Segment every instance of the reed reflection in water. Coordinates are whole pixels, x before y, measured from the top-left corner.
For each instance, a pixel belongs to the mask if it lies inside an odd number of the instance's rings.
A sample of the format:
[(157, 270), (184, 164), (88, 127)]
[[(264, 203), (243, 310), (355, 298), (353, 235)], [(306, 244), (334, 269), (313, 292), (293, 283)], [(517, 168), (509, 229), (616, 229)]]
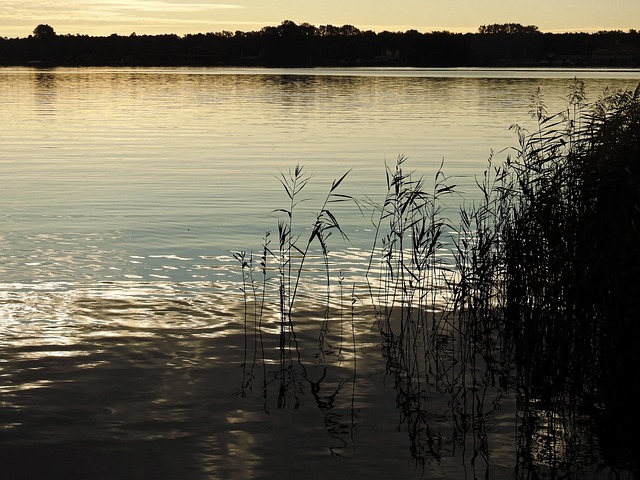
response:
[[(328, 474), (373, 477), (400, 471), (408, 478), (414, 474), (406, 459), (405, 438), (392, 427), (396, 420), (392, 390), (384, 388), (384, 366), (379, 363), (379, 341), (370, 315), (346, 302), (342, 310), (334, 305), (328, 318), (325, 307), (310, 304), (295, 315), (296, 331), (286, 331), (283, 340), (277, 311), (264, 314), (259, 342), (250, 319), (246, 331), (242, 299), (165, 284), (128, 283), (77, 287), (69, 294), (67, 286), (50, 285), (34, 306), (31, 293), (19, 287), (3, 298), (4, 327), (0, 356), (2, 383), (1, 442), (4, 468), (14, 478), (270, 478), (278, 474), (304, 474), (309, 478), (322, 478)], [(25, 311), (30, 311), (31, 322), (23, 321)]]

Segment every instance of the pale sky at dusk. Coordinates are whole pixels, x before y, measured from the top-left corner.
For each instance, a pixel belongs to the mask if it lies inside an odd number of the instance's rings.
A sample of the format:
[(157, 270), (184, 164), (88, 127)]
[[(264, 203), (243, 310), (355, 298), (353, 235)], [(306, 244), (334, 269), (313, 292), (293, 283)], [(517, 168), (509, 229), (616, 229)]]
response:
[(177, 34), (258, 30), (264, 26), (280, 24), (285, 19), (298, 23), (306, 22), (317, 26), (329, 24), (339, 26), (350, 23), (360, 29), (402, 31), (413, 29), (423, 32), (446, 30), (457, 32), (476, 32), (479, 25), (495, 23), (520, 23), (524, 25), (537, 25), (543, 32), (584, 31), (640, 29), (640, 1), (636, 0), (542, 0), (536, 1), (490, 0), (397, 0), (391, 1), (371, 0), (135, 0), (0, 0), (0, 37), (27, 37), (40, 22), (51, 25), (58, 34), (76, 33), (100, 36), (116, 33), (126, 35), (135, 32), (139, 34), (173, 33)]

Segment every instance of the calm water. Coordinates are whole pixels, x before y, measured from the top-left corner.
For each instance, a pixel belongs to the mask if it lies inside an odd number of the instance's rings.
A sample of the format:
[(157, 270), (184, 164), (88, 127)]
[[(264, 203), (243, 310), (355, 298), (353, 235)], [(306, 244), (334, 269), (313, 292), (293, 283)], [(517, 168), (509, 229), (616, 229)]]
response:
[[(460, 194), (451, 206), (474, 199), (474, 175), (481, 173), (492, 150), (501, 159), (515, 142), (510, 124), (533, 125), (528, 113), (531, 94), (540, 86), (550, 113), (562, 109), (573, 76), (585, 79), (589, 98), (594, 100), (606, 89), (635, 88), (640, 78), (638, 71), (426, 70), (0, 69), (0, 257), (0, 442), (16, 478), (128, 478), (324, 478), (332, 474), (352, 478), (474, 477), (511, 478), (522, 473), (519, 442), (514, 436), (518, 415), (517, 395), (496, 385), (485, 387), (482, 407), (429, 381), (418, 392), (430, 403), (419, 423), (406, 411), (406, 392), (381, 353), (375, 319), (359, 301), (353, 311), (347, 289), (336, 296), (327, 315), (321, 302), (308, 301), (298, 319), (296, 341), (280, 344), (277, 296), (267, 304), (261, 341), (244, 318), (239, 266), (231, 251), (259, 249), (265, 231), (277, 232), (275, 211), (289, 202), (276, 177), (301, 163), (313, 176), (300, 209), (300, 233), (332, 180), (352, 168), (342, 193), (377, 200), (385, 191), (385, 166), (402, 153), (417, 173), (431, 178), (441, 163)], [(337, 209), (351, 244), (332, 238), (332, 256), (349, 285), (360, 282), (373, 232), (367, 215), (346, 204)], [(579, 454), (574, 468), (587, 478), (609, 474), (596, 461)], [(474, 408), (488, 424), (480, 436), (460, 427)], [(481, 437), (489, 449), (477, 447)]]

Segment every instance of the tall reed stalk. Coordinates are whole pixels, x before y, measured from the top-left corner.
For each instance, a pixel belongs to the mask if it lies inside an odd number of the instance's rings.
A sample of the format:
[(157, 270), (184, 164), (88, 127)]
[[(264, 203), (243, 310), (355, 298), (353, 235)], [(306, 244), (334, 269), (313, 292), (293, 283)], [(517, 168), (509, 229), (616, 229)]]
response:
[[(347, 382), (344, 378), (338, 382), (333, 394), (327, 397), (320, 394), (320, 385), (327, 382), (327, 360), (325, 354), (330, 333), (329, 322), (329, 309), (332, 280), (329, 255), (329, 240), (334, 231), (346, 240), (347, 238), (331, 208), (338, 203), (352, 201), (352, 197), (339, 192), (339, 188), (347, 176), (349, 171), (332, 182), (327, 193), (321, 200), (320, 207), (313, 215), (310, 227), (299, 219), (308, 218), (302, 210), (302, 204), (309, 200), (304, 195), (311, 176), (307, 174), (302, 166), (298, 165), (293, 169), (279, 176), (279, 180), (287, 197), (287, 207), (276, 210), (278, 231), (277, 243), (272, 245), (269, 232), (265, 235), (260, 255), (257, 259), (253, 253), (237, 252), (233, 255), (241, 265), (243, 283), (245, 355), (243, 366), (243, 377), (242, 396), (251, 391), (256, 374), (257, 355), (261, 355), (261, 359), (265, 410), (268, 410), (268, 392), (273, 388), (277, 389), (276, 408), (299, 407), (305, 383), (321, 410), (329, 409)], [(295, 306), (304, 289), (304, 280), (310, 280), (317, 286), (317, 279), (309, 277), (307, 270), (316, 271), (320, 263), (322, 267), (326, 291), (324, 320), (319, 327), (318, 350), (315, 363), (312, 367), (303, 357), (305, 351), (301, 347), (294, 320)], [(265, 313), (274, 311), (273, 306), (266, 303), (274, 284), (276, 288), (278, 301), (278, 338), (276, 348), (265, 348), (265, 343), (272, 344), (272, 336), (265, 335)], [(344, 313), (340, 307), (340, 330), (338, 341), (343, 345), (343, 334), (342, 321)], [(253, 322), (253, 361), (250, 360), (251, 322)], [(312, 302), (304, 302), (299, 310), (308, 312)], [(278, 359), (268, 359), (265, 354), (272, 351), (278, 353)], [(344, 361), (343, 350), (339, 348), (338, 361)], [(274, 370), (266, 368), (268, 364), (275, 364), (279, 367)], [(343, 280), (340, 276), (339, 282), (342, 288)], [(320, 375), (314, 374), (319, 369)]]
[(434, 307), (434, 293), (441, 289), (445, 266), (442, 258), (443, 238), (449, 226), (443, 213), (445, 196), (453, 194), (455, 185), (447, 185), (449, 178), (444, 175), (441, 164), (435, 175), (432, 188), (428, 188), (423, 178), (414, 178), (414, 174), (403, 169), (407, 157), (399, 156), (394, 167), (386, 166), (386, 180), (387, 192), (381, 204), (371, 203), (377, 217), (373, 222), (375, 233), (366, 277), (374, 304), (389, 322), (395, 308), (399, 309), (401, 315), (409, 314), (414, 308), (417, 315), (421, 315), (430, 307)]

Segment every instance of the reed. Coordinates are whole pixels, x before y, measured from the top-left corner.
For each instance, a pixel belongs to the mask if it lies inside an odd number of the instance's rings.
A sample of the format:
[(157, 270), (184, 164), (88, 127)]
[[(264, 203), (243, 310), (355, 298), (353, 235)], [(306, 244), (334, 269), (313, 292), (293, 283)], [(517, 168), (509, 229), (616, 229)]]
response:
[[(276, 389), (275, 406), (280, 409), (288, 407), (299, 408), (305, 385), (322, 410), (328, 410), (348, 382), (343, 379), (338, 381), (332, 395), (324, 396), (320, 394), (321, 383), (327, 383), (329, 361), (326, 357), (327, 345), (330, 337), (329, 320), (330, 297), (334, 281), (329, 258), (329, 238), (336, 232), (345, 240), (346, 236), (331, 208), (338, 203), (354, 201), (351, 196), (340, 193), (339, 189), (349, 172), (334, 180), (321, 201), (309, 224), (299, 220), (309, 218), (302, 209), (308, 198), (304, 197), (310, 178), (302, 166), (298, 165), (293, 169), (280, 175), (278, 179), (287, 198), (287, 206), (276, 210), (278, 235), (277, 242), (272, 243), (270, 232), (266, 233), (259, 256), (243, 251), (233, 253), (242, 271), (243, 314), (244, 320), (244, 344), (243, 381), (239, 396), (246, 396), (252, 393), (254, 381), (258, 376), (257, 365), (262, 367), (262, 391), (265, 402), (265, 411), (269, 411), (271, 391)], [(297, 302), (304, 289), (304, 280), (309, 280), (317, 290), (318, 279), (310, 277), (306, 269), (316, 273), (320, 264), (326, 291), (324, 321), (320, 323), (317, 343), (318, 349), (313, 366), (304, 357), (308, 349), (302, 349), (294, 320)], [(338, 341), (340, 346), (335, 360), (343, 362), (344, 309), (340, 300)], [(318, 302), (303, 302), (299, 315), (309, 314)], [(265, 333), (276, 320), (278, 328), (277, 344), (273, 345), (273, 336)], [(269, 358), (269, 353), (277, 353), (278, 359)], [(341, 275), (338, 281), (342, 290), (343, 280)], [(277, 308), (273, 303), (277, 297)], [(278, 365), (275, 369), (268, 365)]]
[[(571, 87), (566, 111), (548, 117), (539, 93), (533, 98), (531, 112), (537, 124), (537, 130), (529, 134), (516, 126), (521, 145), (501, 168), (501, 182), (493, 209), (495, 215), (494, 250), (498, 255), (495, 264), (504, 269), (499, 290), (503, 300), (495, 303), (503, 317), (496, 332), (517, 366), (516, 387), (524, 395), (522, 403), (537, 406), (522, 409), (522, 438), (530, 438), (545, 424), (547, 447), (531, 456), (531, 444), (525, 445), (527, 468), (567, 460), (556, 458), (559, 450), (551, 443), (562, 442), (564, 452), (580, 452), (586, 439), (570, 427), (571, 420), (586, 412), (605, 430), (611, 430), (613, 411), (636, 400), (633, 374), (640, 366), (637, 351), (640, 330), (637, 323), (640, 288), (640, 236), (637, 226), (640, 219), (639, 145), (640, 141), (640, 101), (637, 91), (607, 93), (592, 105), (586, 102), (583, 83), (576, 80)], [(621, 469), (638, 470), (636, 455), (612, 457), (603, 451), (609, 464)], [(616, 432), (619, 438), (629, 439), (618, 417)], [(495, 317), (482, 313), (491, 330)]]
[[(275, 210), (286, 215), (278, 224), (280, 242), (279, 247), (279, 255), (281, 272), (281, 302), (283, 315), (290, 317), (298, 292), (303, 269), (312, 247), (315, 243), (319, 246), (323, 260), (327, 281), (329, 283), (328, 239), (335, 231), (347, 240), (347, 236), (340, 226), (337, 219), (328, 207), (332, 204), (355, 200), (351, 196), (339, 193), (338, 189), (349, 173), (349, 170), (339, 178), (333, 181), (314, 219), (309, 236), (304, 239), (294, 233), (294, 212), (302, 200), (299, 197), (311, 177), (303, 173), (303, 166), (297, 165), (293, 171), (289, 171), (288, 175), (281, 174), (280, 182), (290, 201), (289, 208)], [(296, 253), (298, 257), (297, 265), (294, 265)]]
[[(459, 225), (449, 241), (443, 233), (452, 226), (443, 217), (439, 194), (455, 193), (440, 183), (442, 167), (436, 175), (435, 188), (427, 192), (422, 179), (404, 171), (404, 158), (400, 158), (394, 170), (387, 168), (387, 195), (380, 207), (367, 279), (379, 314), (384, 353), (398, 390), (398, 405), (405, 413), (411, 439), (425, 434), (431, 447), (434, 440), (423, 423), (426, 385), (449, 392), (461, 418), (478, 417), (473, 425), (458, 422), (457, 439), (472, 433), (480, 446), (487, 436), (481, 426), (488, 412), (484, 398), (499, 399), (501, 389), (512, 388), (520, 395), (518, 476), (541, 475), (541, 468), (552, 468), (558, 474), (575, 474), (581, 459), (603, 456), (608, 465), (621, 471), (638, 471), (637, 455), (630, 453), (637, 422), (627, 431), (619, 412), (629, 410), (637, 395), (633, 372), (640, 371), (638, 318), (640, 293), (640, 158), (640, 100), (638, 92), (607, 92), (593, 104), (586, 100), (583, 82), (576, 79), (570, 86), (566, 110), (549, 116), (540, 90), (531, 97), (530, 113), (537, 127), (531, 132), (514, 124), (519, 146), (498, 166), (492, 156), (483, 175), (476, 181), (481, 193), (479, 202), (461, 208)], [(444, 315), (428, 317), (426, 297), (439, 289), (445, 279), (448, 292)], [(591, 439), (597, 430), (617, 447), (597, 449)], [(412, 451), (422, 464), (427, 457), (437, 459), (438, 451), (426, 453), (413, 443)], [(451, 248), (453, 263), (443, 258), (442, 248)], [(584, 428), (584, 414), (595, 426)]]
[[(443, 450), (472, 448), (471, 464), (475, 474), (490, 476), (490, 418), (507, 392), (514, 391), (518, 400), (516, 478), (536, 478), (551, 469), (551, 476), (575, 476), (585, 461), (601, 459), (617, 473), (640, 471), (634, 439), (640, 422), (621, 413), (633, 409), (638, 393), (635, 377), (640, 369), (640, 323), (640, 87), (634, 92), (606, 92), (596, 102), (588, 103), (583, 82), (577, 79), (570, 85), (566, 110), (549, 116), (541, 90), (531, 96), (530, 113), (536, 128), (531, 132), (516, 124), (512, 128), (519, 142), (501, 164), (491, 154), (484, 172), (476, 181), (480, 194), (478, 201), (461, 207), (457, 224), (447, 213), (447, 199), (458, 193), (441, 164), (430, 182), (406, 169), (407, 158), (399, 156), (394, 166), (386, 166), (386, 193), (381, 202), (367, 201), (375, 231), (364, 281), (376, 316), (387, 372), (394, 380), (401, 425), (408, 430), (412, 458), (421, 465), (440, 461)], [(303, 284), (303, 273), (315, 247), (321, 257), (328, 307), (332, 295), (328, 240), (334, 232), (347, 239), (330, 205), (355, 199), (337, 192), (349, 172), (335, 180), (322, 200), (306, 237), (296, 224), (301, 195), (310, 179), (300, 165), (279, 179), (289, 201), (278, 223), (278, 244), (273, 251), (265, 239), (258, 270), (251, 255), (237, 254), (243, 269), (243, 292), (255, 307), (250, 315), (245, 308), (245, 333), (249, 334), (247, 315), (254, 317), (254, 338), (260, 338), (265, 294), (267, 256), (277, 271), (280, 325), (281, 381), (279, 407), (285, 404), (284, 392), (292, 390), (294, 355), (321, 409), (328, 404), (316, 394), (327, 370), (314, 382), (302, 361), (292, 315)], [(338, 275), (340, 342), (338, 357), (342, 362), (344, 326), (343, 274)], [(327, 307), (319, 338), (319, 357), (323, 362), (329, 315)], [(447, 434), (434, 430), (432, 420), (450, 415), (452, 428)], [(448, 397), (446, 412), (434, 412), (431, 395)], [(353, 389), (356, 377), (356, 335), (352, 311)], [(331, 401), (345, 386), (340, 382)], [(352, 310), (357, 296), (352, 288)]]
[[(444, 246), (443, 239), (450, 226), (444, 214), (444, 197), (455, 194), (455, 185), (449, 185), (449, 178), (444, 175), (441, 164), (434, 177), (431, 188), (427, 186), (425, 179), (405, 170), (406, 157), (399, 156), (394, 167), (386, 166), (386, 181), (387, 191), (382, 203), (370, 202), (375, 233), (368, 267), (365, 275), (373, 304), (388, 323), (396, 307), (403, 317), (414, 312), (420, 316), (428, 310), (436, 308), (436, 293), (441, 289), (446, 263), (440, 255)], [(424, 319), (416, 318), (419, 323)]]

